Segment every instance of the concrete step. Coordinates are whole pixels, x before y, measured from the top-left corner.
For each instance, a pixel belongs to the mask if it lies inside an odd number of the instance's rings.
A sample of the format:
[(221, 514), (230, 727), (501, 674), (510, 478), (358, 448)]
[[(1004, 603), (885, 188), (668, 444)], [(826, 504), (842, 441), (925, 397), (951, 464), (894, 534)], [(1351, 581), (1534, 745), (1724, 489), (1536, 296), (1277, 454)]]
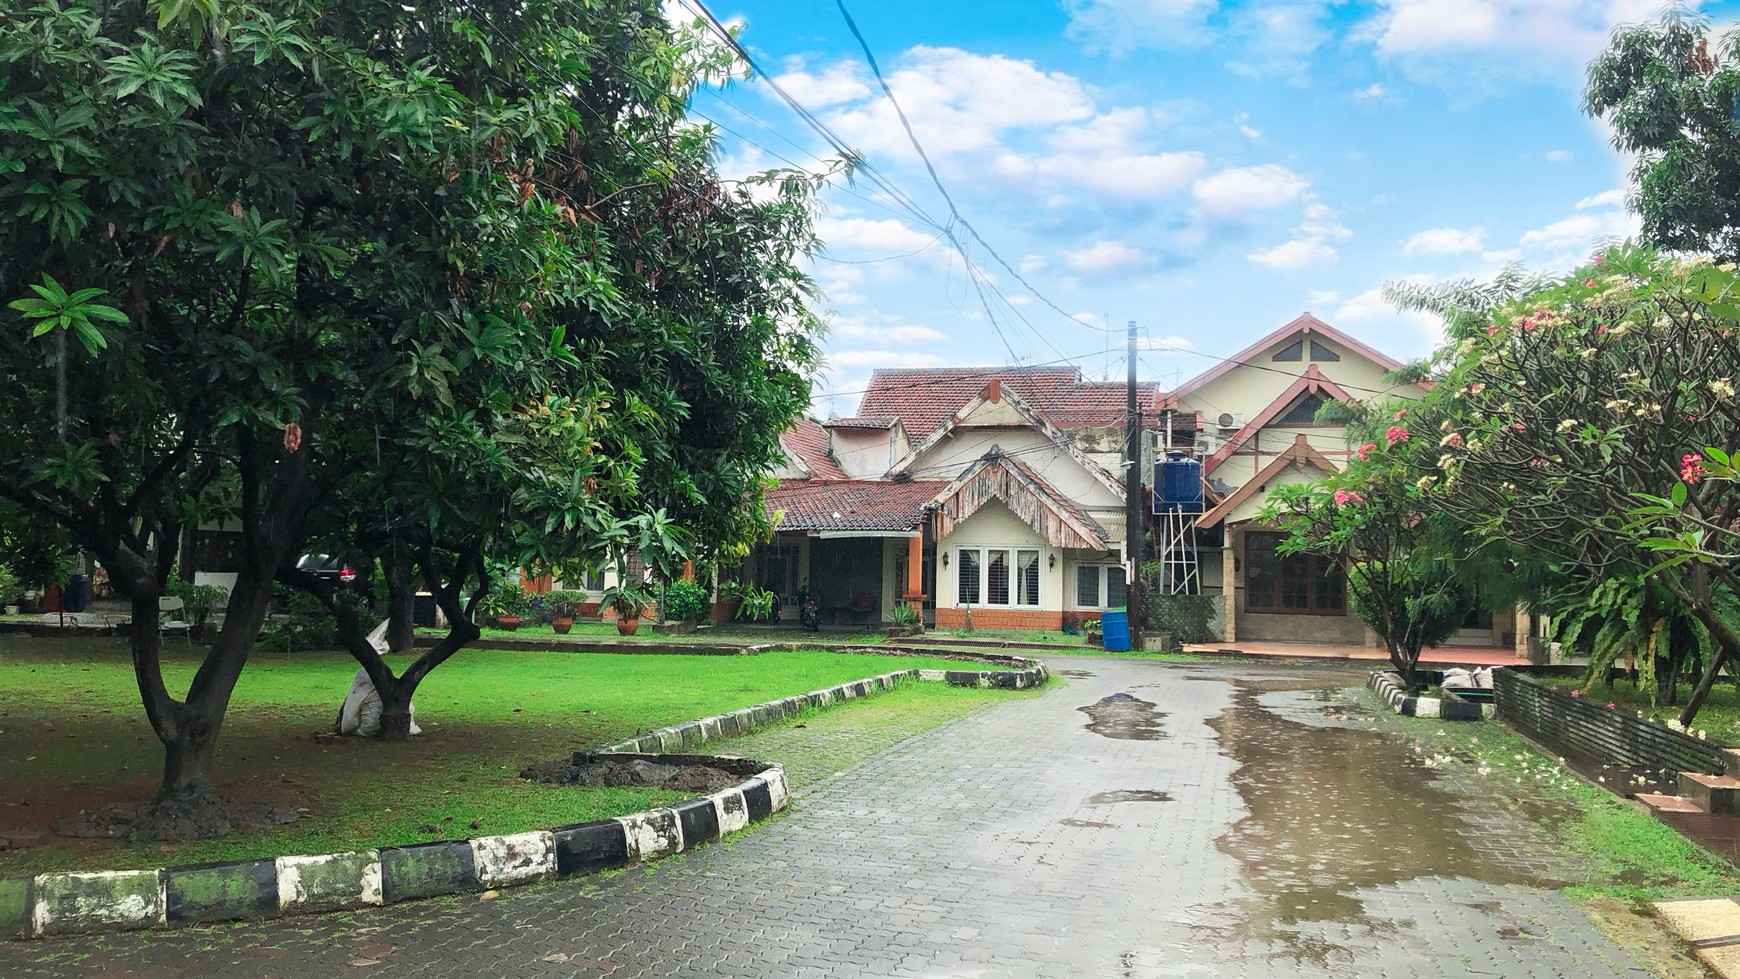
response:
[(1740, 779), (1725, 775), (1715, 775), (1693, 772), (1680, 772), (1678, 778), (1678, 796), (1689, 800), (1705, 812), (1729, 815), (1740, 814)]
[(1656, 812), (1685, 813), (1701, 813), (1706, 812), (1690, 800), (1680, 796), (1651, 793), (1639, 793), (1634, 798)]

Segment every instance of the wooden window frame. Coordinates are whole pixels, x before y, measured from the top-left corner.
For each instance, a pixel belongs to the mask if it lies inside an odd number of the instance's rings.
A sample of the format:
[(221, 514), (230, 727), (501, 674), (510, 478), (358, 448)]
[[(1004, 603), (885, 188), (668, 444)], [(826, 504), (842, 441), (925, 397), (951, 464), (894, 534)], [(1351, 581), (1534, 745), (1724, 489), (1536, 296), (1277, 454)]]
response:
[[(1243, 570), (1244, 610), (1255, 614), (1306, 615), (1345, 617), (1349, 614), (1344, 569), (1338, 559), (1314, 554), (1280, 555), (1275, 547), (1286, 535), (1278, 532), (1249, 530), (1244, 533), (1242, 552)], [(1289, 605), (1287, 588), (1302, 585), (1306, 596), (1304, 605)], [(1320, 600), (1325, 588), (1339, 596), (1339, 606), (1332, 608), (1321, 607)], [(1259, 568), (1268, 565), (1272, 557), (1274, 567), (1260, 587), (1255, 583)]]

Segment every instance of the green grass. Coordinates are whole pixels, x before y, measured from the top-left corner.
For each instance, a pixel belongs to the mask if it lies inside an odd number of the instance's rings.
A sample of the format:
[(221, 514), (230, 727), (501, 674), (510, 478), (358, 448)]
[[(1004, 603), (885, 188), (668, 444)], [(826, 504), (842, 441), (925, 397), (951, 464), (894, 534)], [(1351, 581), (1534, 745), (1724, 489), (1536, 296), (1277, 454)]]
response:
[(1426, 719), (1398, 718), (1402, 726), (1435, 752), (1438, 764), (1474, 766), (1477, 776), (1592, 862), (1598, 871), (1592, 880), (1566, 890), (1574, 896), (1606, 895), (1632, 900), (1740, 892), (1740, 875), (1721, 858), (1695, 844), (1636, 805), (1582, 779), (1524, 739), (1497, 724), (1455, 724)]
[[(1648, 697), (1622, 677), (1617, 677), (1613, 683), (1585, 685), (1579, 676), (1542, 676), (1534, 678), (1565, 692), (1576, 690), (1585, 699), (1598, 704), (1612, 703), (1615, 708), (1636, 713), (1660, 723), (1676, 718), (1693, 685), (1693, 681), (1682, 680), (1679, 691), (1682, 705), (1651, 704)], [(1740, 690), (1730, 683), (1718, 683), (1711, 691), (1693, 722), (1693, 731), (1702, 730), (1708, 739), (1723, 744), (1740, 744)]]
[(937, 639), (956, 638), (971, 640), (998, 640), (1017, 641), (1062, 646), (1087, 646), (1086, 637), (1082, 635), (1074, 635), (1053, 631), (1043, 631), (975, 628), (974, 630), (950, 630), (938, 629), (924, 633), (927, 638)]
[[(524, 783), (519, 768), (650, 729), (863, 677), (912, 668), (960, 668), (960, 661), (808, 651), (745, 656), (626, 655), (466, 650), (430, 674), (414, 699), (425, 734), (402, 744), (325, 738), (356, 665), (340, 653), (257, 654), (244, 672), (220, 742), (217, 775), (222, 791), (246, 798), (267, 798), (308, 810), (300, 821), (272, 832), (187, 844), (69, 841), (40, 832), (50, 820), (85, 807), (146, 796), (155, 788), (162, 753), (139, 707), (125, 644), (114, 640), (57, 640), (0, 638), (0, 804), (0, 836), (11, 837), (16, 848), (0, 852), (0, 877), (53, 869), (121, 869), (291, 853), (308, 853), (538, 828), (614, 815), (676, 801), (672, 793), (638, 789), (576, 789)], [(165, 672), (172, 690), (186, 689), (199, 660), (171, 642)], [(938, 684), (915, 684), (902, 698), (949, 701), (956, 693)]]

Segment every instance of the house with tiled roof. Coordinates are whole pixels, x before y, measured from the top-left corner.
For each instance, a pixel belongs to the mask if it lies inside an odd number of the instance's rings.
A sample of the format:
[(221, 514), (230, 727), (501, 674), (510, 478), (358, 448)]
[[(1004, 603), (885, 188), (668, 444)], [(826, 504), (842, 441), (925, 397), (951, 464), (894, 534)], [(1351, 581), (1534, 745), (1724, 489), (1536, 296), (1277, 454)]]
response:
[[(944, 629), (964, 626), (1051, 629), (1123, 604), (1125, 583), (1122, 466), (1125, 384), (1088, 381), (1074, 368), (877, 370), (854, 417), (801, 421), (781, 439), (787, 457), (764, 501), (778, 530), (746, 563), (749, 580), (782, 596), (788, 618), (795, 615), (795, 597), (806, 583), (818, 594), (827, 620), (872, 622), (888, 619), (899, 602), (924, 607), (926, 621)], [(1139, 395), (1150, 420), (1161, 403), (1162, 391), (1145, 383)]]

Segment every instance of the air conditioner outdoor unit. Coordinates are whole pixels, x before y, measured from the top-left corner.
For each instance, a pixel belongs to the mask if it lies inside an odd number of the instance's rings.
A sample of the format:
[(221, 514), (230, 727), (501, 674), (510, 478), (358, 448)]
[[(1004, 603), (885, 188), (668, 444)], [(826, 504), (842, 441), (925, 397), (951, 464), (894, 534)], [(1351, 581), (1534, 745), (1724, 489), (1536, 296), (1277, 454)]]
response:
[(1239, 413), (1223, 412), (1218, 415), (1217, 426), (1222, 429), (1240, 429), (1246, 424), (1246, 415)]

